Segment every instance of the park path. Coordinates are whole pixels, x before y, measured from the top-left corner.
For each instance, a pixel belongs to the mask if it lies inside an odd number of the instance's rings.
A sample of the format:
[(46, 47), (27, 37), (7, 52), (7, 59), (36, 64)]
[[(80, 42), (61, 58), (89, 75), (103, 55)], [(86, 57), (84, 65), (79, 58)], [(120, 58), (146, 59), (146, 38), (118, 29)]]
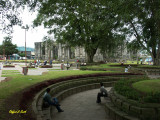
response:
[[(57, 72), (58, 68), (60, 71), (61, 66), (60, 68), (61, 64), (53, 64), (53, 68), (41, 68), (37, 67), (36, 69), (29, 69), (27, 75), (42, 75), (43, 72), (46, 72), (50, 70), (48, 69), (56, 70)], [(1, 66), (0, 73), (0, 82), (4, 80), (5, 80), (6, 77), (2, 77), (1, 74), (2, 76), (2, 71), (5, 70), (17, 70), (21, 73), (19, 74), (23, 74), (22, 71), (22, 67), (20, 67), (25, 65), (25, 63), (14, 63), (15, 67), (16, 68), (3, 68), (3, 66), (1, 62), (0, 64), (0, 68)], [(72, 67), (70, 70), (78, 70), (76, 69)]]
[[(111, 120), (106, 113), (104, 107), (104, 105), (106, 101), (104, 98), (101, 98), (102, 102), (101, 104), (97, 104), (96, 101), (97, 94), (99, 91), (99, 89), (93, 89), (95, 90), (90, 90), (76, 94), (70, 96), (65, 99), (60, 103), (62, 108), (65, 111), (61, 113), (58, 113), (56, 109), (53, 109), (53, 111), (51, 113), (53, 120)], [(112, 88), (108, 87), (107, 90), (108, 91)]]

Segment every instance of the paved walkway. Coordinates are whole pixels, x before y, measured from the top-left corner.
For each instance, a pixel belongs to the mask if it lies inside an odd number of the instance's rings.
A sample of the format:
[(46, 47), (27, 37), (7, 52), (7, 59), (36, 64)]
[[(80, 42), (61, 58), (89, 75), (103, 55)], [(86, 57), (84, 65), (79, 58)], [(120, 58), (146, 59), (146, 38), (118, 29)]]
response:
[[(48, 70), (51, 69), (55, 71), (56, 69), (56, 71), (61, 69), (60, 65), (61, 66), (60, 64), (53, 64), (53, 68), (44, 68), (30, 69), (28, 70), (28, 74), (26, 75), (42, 75), (43, 71), (44, 72), (50, 71)], [(4, 80), (5, 80), (6, 77), (1, 77), (2, 73), (2, 70), (17, 70), (22, 74), (23, 74), (22, 71), (22, 67), (20, 67), (25, 65), (25, 63), (14, 63), (15, 67), (16, 68), (3, 68), (3, 66), (1, 62), (0, 64), (0, 68), (1, 66), (0, 73), (0, 82)], [(76, 70), (78, 69), (74, 69), (73, 67), (69, 70)]]
[[(64, 109), (64, 112), (60, 113), (58, 113), (56, 109), (53, 109), (52, 113), (51, 113), (53, 117), (53, 120), (110, 120), (105, 112), (104, 107), (104, 105), (103, 105), (106, 101), (103, 97), (102, 100), (101, 98), (102, 102), (101, 104), (97, 104), (96, 101), (97, 94), (99, 91), (99, 89), (93, 89), (95, 90), (91, 90), (79, 93), (68, 97), (62, 101), (61, 101), (60, 105), (61, 104), (62, 109)], [(110, 88), (107, 88), (107, 90), (110, 90)]]

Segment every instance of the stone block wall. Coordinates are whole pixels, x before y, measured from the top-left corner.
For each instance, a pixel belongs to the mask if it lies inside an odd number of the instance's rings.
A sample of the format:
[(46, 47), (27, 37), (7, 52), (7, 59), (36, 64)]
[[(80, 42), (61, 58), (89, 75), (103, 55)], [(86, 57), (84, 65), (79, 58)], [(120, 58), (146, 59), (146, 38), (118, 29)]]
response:
[(123, 111), (128, 114), (132, 116), (134, 116), (140, 119), (141, 120), (160, 120), (160, 104), (148, 103), (145, 104), (145, 103), (142, 104), (137, 102), (137, 101), (130, 100), (118, 94), (112, 89), (110, 96), (112, 102), (118, 109)]

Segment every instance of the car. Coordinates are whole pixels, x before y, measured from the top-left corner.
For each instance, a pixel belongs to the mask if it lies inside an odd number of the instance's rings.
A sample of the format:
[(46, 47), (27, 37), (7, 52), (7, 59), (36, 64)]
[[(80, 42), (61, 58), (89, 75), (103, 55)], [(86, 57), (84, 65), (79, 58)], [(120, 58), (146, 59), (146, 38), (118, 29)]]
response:
[(21, 57), (18, 59), (23, 60), (28, 59), (25, 57)]

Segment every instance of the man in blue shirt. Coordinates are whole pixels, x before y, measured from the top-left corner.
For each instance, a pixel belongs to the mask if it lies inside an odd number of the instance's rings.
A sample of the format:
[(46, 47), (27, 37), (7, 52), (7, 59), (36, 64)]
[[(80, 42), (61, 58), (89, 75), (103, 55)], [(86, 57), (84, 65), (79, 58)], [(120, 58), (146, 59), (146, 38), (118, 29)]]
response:
[[(50, 88), (47, 88), (45, 94), (44, 93), (43, 100), (48, 103), (49, 105), (52, 105), (55, 106), (58, 111), (58, 112), (65, 112), (60, 107), (59, 103), (57, 102), (57, 99), (55, 100), (55, 98), (52, 99), (51, 95), (49, 93), (50, 92)], [(54, 101), (53, 100), (54, 100)]]

